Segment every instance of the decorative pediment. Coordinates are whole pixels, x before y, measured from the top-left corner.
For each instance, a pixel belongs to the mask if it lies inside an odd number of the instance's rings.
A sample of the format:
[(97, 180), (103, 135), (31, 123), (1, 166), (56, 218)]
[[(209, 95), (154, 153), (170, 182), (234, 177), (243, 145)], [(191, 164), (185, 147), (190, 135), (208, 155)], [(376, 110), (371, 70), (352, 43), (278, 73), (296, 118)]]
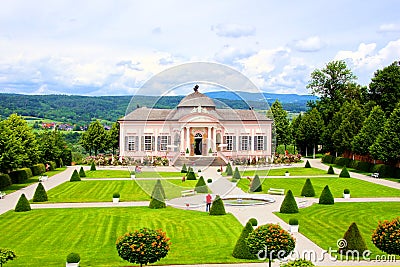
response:
[(203, 114), (196, 113), (192, 113), (183, 117), (178, 121), (183, 122), (196, 122), (205, 123), (218, 122), (218, 120), (212, 116), (208, 114), (202, 113)]

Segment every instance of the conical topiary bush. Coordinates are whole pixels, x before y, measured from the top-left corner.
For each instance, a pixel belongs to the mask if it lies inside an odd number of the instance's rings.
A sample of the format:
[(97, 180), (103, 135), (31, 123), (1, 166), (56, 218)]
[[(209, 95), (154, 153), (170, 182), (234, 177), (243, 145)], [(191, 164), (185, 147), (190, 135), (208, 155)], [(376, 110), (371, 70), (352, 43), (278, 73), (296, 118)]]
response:
[(259, 176), (256, 174), (252, 181), (250, 185), (250, 192), (262, 192), (262, 186)]
[(181, 173), (187, 173), (187, 167), (185, 163), (184, 163), (181, 170)]
[(308, 160), (307, 159), (305, 166), (305, 168), (311, 168), (311, 166)]
[(81, 181), (79, 174), (77, 170), (74, 170), (71, 176), (70, 181), (71, 182)]
[(157, 209), (166, 208), (165, 200), (161, 191), (160, 187), (156, 187), (156, 185), (153, 191), (154, 191), (153, 197), (152, 197), (150, 202), (149, 204), (149, 208), (153, 209)]
[(190, 166), (189, 169), (187, 173), (187, 178), (185, 179), (190, 180), (196, 180), (196, 176), (192, 168)]
[(329, 205), (333, 205), (334, 203), (334, 199), (332, 194), (330, 190), (328, 185), (326, 185), (323, 190), (320, 196), (319, 200), (319, 204)]
[(343, 167), (343, 168), (340, 173), (339, 176), (339, 177), (346, 178), (350, 178), (350, 175), (346, 167)]
[(229, 161), (226, 167), (226, 173), (228, 176), (232, 176), (233, 174), (233, 172), (231, 164), (230, 165)]
[(297, 204), (295, 199), (291, 190), (288, 190), (288, 191), (281, 205), (280, 209), (280, 213), (284, 213), (288, 214), (297, 213), (299, 212)]
[(90, 171), (96, 171), (96, 167), (94, 162), (92, 162), (91, 165)]
[(335, 174), (334, 171), (333, 167), (331, 165), (328, 170), (327, 174)]
[(233, 172), (232, 180), (235, 181), (241, 179), (241, 177), (240, 173), (237, 166), (236, 168), (235, 166), (234, 174)]
[(219, 195), (217, 195), (211, 206), (209, 214), (212, 215), (224, 215), (226, 214), (223, 202)]
[(241, 233), (240, 237), (237, 241), (233, 251), (232, 256), (239, 259), (257, 259), (256, 255), (250, 253), (250, 251), (246, 241), (246, 239), (248, 236), (253, 230), (252, 224), (249, 222), (247, 222)]
[(204, 180), (203, 176), (200, 176), (200, 177), (195, 187), (195, 191), (198, 193), (208, 193), (208, 188)]
[(82, 166), (81, 167), (79, 171), (79, 175), (82, 179), (82, 177), (86, 177), (85, 171), (84, 170)]
[(48, 197), (45, 189), (42, 183), (38, 183), (38, 185), (35, 191), (33, 198), (33, 202), (43, 202), (48, 201)]
[(25, 195), (26, 194), (22, 194), (19, 199), (17, 203), (15, 208), (15, 212), (21, 212), (30, 211), (31, 209), (29, 202)]
[(164, 200), (165, 198), (166, 200), (166, 196), (165, 191), (163, 187), (160, 179), (157, 179), (156, 183), (152, 191), (151, 198), (155, 198), (156, 194), (156, 191), (159, 190)]
[(353, 222), (348, 229), (344, 235), (343, 239), (346, 240), (347, 245), (342, 248), (339, 248), (339, 253), (344, 254), (348, 251), (358, 251), (360, 256), (361, 255), (367, 250), (367, 247), (363, 237), (362, 237), (360, 232), (355, 222)]
[(316, 194), (310, 179), (308, 178), (307, 178), (305, 183), (303, 187), (301, 192), (301, 196), (308, 197), (314, 197)]

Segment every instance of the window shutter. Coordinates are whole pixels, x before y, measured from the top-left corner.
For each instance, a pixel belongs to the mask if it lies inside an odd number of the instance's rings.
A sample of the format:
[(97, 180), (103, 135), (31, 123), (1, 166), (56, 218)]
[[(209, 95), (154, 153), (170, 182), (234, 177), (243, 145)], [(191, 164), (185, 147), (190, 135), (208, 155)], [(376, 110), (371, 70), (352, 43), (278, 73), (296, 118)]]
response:
[(141, 136), (141, 151), (145, 151), (145, 142), (144, 141), (145, 137), (143, 136)]
[(259, 137), (255, 136), (254, 137), (254, 149), (256, 152), (258, 144), (258, 139), (257, 138)]
[(139, 138), (137, 135), (135, 138), (135, 142), (134, 149), (135, 151), (139, 151)]
[(248, 146), (248, 150), (251, 150), (251, 142), (252, 144), (251, 136), (248, 136), (248, 143), (249, 141)]
[(157, 136), (157, 150), (160, 151), (161, 151), (161, 136)]
[(226, 136), (223, 136), (223, 144), (227, 144), (227, 140)]
[(265, 151), (267, 151), (268, 146), (267, 145), (267, 136), (264, 136), (263, 140), (264, 142), (263, 146)]
[(237, 150), (236, 145), (236, 136), (233, 136), (232, 141), (233, 142), (232, 146), (232, 150), (235, 151)]
[(242, 141), (243, 137), (241, 136), (239, 136), (239, 149), (237, 150), (242, 150)]
[(171, 136), (168, 136), (167, 139), (167, 144), (170, 145), (171, 145)]
[(154, 149), (155, 147), (154, 148), (155, 142), (155, 136), (152, 136), (151, 139), (151, 151), (152, 151), (156, 150)]
[(125, 151), (129, 151), (128, 136), (125, 136)]

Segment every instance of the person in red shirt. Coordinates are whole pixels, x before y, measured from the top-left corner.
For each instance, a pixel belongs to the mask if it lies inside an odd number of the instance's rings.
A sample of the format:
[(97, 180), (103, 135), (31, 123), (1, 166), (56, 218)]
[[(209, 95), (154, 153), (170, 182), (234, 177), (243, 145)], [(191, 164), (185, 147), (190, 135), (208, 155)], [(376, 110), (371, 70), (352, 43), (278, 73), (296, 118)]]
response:
[(209, 212), (210, 210), (211, 205), (212, 201), (212, 196), (209, 194), (207, 194), (206, 199), (206, 212)]

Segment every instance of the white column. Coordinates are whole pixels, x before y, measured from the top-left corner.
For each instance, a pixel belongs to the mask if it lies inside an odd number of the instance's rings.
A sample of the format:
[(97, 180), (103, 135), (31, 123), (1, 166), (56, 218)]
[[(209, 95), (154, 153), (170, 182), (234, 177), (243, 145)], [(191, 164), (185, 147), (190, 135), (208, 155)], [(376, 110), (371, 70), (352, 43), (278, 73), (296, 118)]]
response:
[(185, 149), (184, 145), (185, 143), (184, 144), (185, 137), (185, 133), (184, 129), (186, 128), (182, 127), (180, 137), (180, 146), (179, 151), (184, 151)]
[(254, 153), (254, 129), (251, 129), (250, 135), (251, 141), (250, 140), (251, 146), (251, 151), (253, 155)]
[[(207, 130), (208, 130), (207, 137), (208, 135), (207, 150), (207, 154), (208, 152), (208, 151), (211, 147), (211, 127), (208, 127)], [(214, 149), (213, 152), (215, 152)]]
[(190, 127), (186, 127), (186, 146), (185, 151), (187, 147), (188, 148), (190, 153)]
[(213, 151), (214, 151), (218, 150), (216, 148), (216, 127), (213, 127), (212, 130), (212, 137), (213, 135), (212, 143)]

